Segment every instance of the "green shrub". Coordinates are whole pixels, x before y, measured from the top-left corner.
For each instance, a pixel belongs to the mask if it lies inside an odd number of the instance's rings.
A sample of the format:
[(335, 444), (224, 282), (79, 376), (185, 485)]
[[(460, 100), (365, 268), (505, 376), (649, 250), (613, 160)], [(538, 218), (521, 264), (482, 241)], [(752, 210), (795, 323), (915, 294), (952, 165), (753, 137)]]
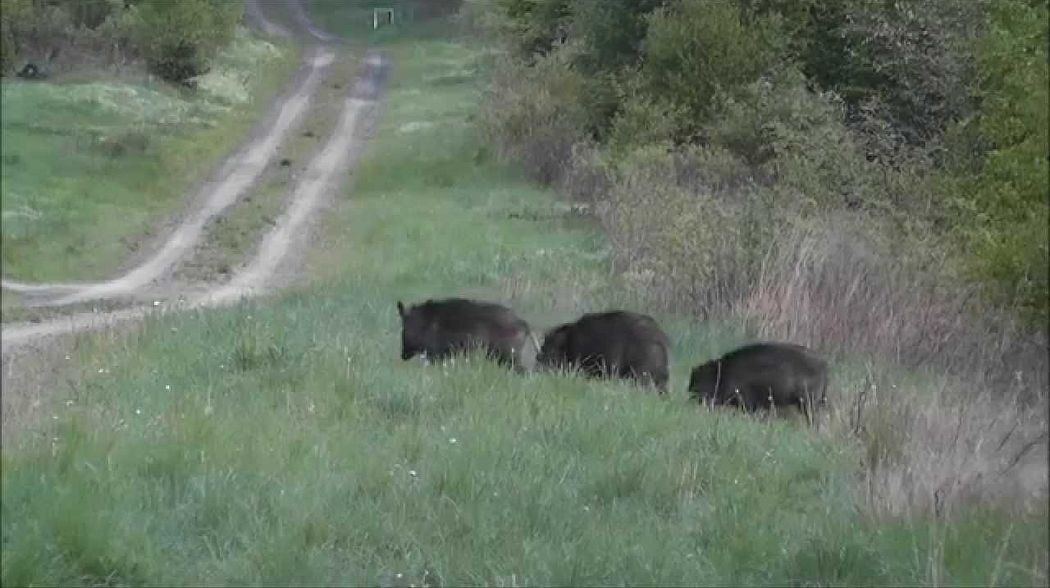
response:
[(552, 49), (557, 41), (564, 40), (565, 32), (570, 12), (570, 4), (568, 0), (497, 0), (496, 7), (501, 16), (501, 27), (506, 39), (510, 41), (520, 57), (527, 59), (544, 55)]
[(546, 55), (538, 57), (532, 67), (514, 58), (504, 58), (496, 68), (496, 75), (486, 94), (485, 105), (481, 115), (482, 125), (503, 156), (520, 162), (530, 175), (539, 181), (549, 183), (559, 180), (571, 158), (573, 145), (585, 139), (590, 115), (585, 105), (586, 79), (571, 66), (573, 48), (561, 45)]
[(579, 63), (590, 73), (615, 72), (635, 65), (641, 57), (643, 43), (647, 33), (647, 16), (660, 6), (666, 4), (668, 0), (622, 0), (615, 2), (604, 0), (576, 0), (573, 5), (570, 32), (574, 38), (583, 44), (587, 49), (580, 57)]
[(683, 108), (687, 115), (682, 122), (684, 126), (678, 133), (679, 140), (688, 140), (696, 133), (698, 126), (708, 121), (714, 110), (716, 96), (724, 94), (731, 95), (772, 68), (782, 56), (785, 43), (778, 26), (779, 19), (771, 15), (746, 20), (738, 6), (728, 2), (699, 2), (682, 0), (656, 10), (649, 18), (649, 26), (641, 74), (650, 96), (659, 97)]
[(606, 137), (606, 144), (612, 153), (624, 153), (637, 147), (655, 144), (672, 144), (688, 115), (685, 108), (663, 98), (651, 96), (641, 80), (637, 78), (630, 78), (618, 88), (620, 97), (618, 110), (613, 119)]
[[(587, 107), (593, 114), (594, 122), (589, 132), (601, 141), (607, 138), (612, 123), (622, 109), (629, 108), (623, 85), (632, 84), (636, 89), (640, 80), (636, 74), (647, 32), (648, 15), (668, 0), (623, 0), (616, 2), (601, 0), (578, 0), (574, 3), (569, 30), (571, 38), (582, 46), (575, 64), (591, 81)], [(649, 98), (640, 102), (649, 103)]]
[(191, 79), (208, 71), (208, 62), (220, 48), (231, 40), (237, 23), (241, 16), (243, 7), (240, 3), (223, 0), (182, 0), (175, 2), (164, 0), (144, 0), (137, 5), (138, 31), (138, 42), (145, 56), (148, 68), (154, 73), (167, 81), (183, 84), (191, 83)]
[(986, 2), (967, 0), (942, 0), (928, 3), (921, 8), (910, 2), (868, 2), (861, 0), (848, 0), (840, 2), (815, 2), (801, 19), (794, 13), (795, 51), (806, 75), (822, 87), (833, 90), (843, 96), (855, 121), (863, 104), (876, 98), (883, 106), (880, 113), (888, 125), (910, 144), (922, 144), (941, 135), (950, 124), (972, 112), (973, 55), (970, 45), (980, 30), (980, 21)]
[(980, 173), (963, 182), (963, 228), (976, 256), (972, 264), (976, 276), (998, 285), (1004, 298), (1023, 307), (1036, 324), (1045, 326), (1050, 316), (1050, 291), (1047, 225), (1050, 220), (1050, 180), (1048, 126), (1048, 44), (1050, 40), (1047, 4), (1010, 0), (996, 4), (990, 15), (987, 35), (982, 38), (978, 51), (982, 105), (976, 120), (979, 132), (991, 145)]

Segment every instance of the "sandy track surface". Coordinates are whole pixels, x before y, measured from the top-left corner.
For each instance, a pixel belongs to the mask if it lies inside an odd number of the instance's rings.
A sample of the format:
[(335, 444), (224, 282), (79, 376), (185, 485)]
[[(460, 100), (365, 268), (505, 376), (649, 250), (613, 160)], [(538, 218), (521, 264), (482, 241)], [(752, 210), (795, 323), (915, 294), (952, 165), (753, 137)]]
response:
[[(2, 348), (4, 354), (44, 337), (97, 329), (141, 318), (148, 314), (222, 305), (265, 292), (280, 264), (288, 259), (296, 239), (324, 199), (338, 187), (340, 173), (348, 167), (361, 142), (357, 134), (362, 119), (378, 96), (387, 66), (379, 55), (372, 53), (365, 59), (365, 68), (344, 104), (339, 120), (325, 146), (310, 162), (304, 175), (294, 187), (290, 203), (269, 233), (265, 235), (251, 260), (239, 269), (229, 281), (185, 296), (186, 300), (161, 307), (142, 305), (105, 312), (80, 312), (45, 321), (4, 325), (2, 332)], [(95, 284), (25, 284), (4, 281), (4, 287), (24, 294), (60, 296), (53, 303), (60, 304), (109, 299), (141, 289), (165, 275), (198, 241), (206, 223), (232, 204), (247, 189), (263, 170), (284, 136), (309, 106), (309, 97), (321, 78), (320, 72), (334, 60), (334, 54), (323, 48), (315, 48), (310, 61), (314, 75), (282, 106), (271, 132), (248, 148), (243, 156), (228, 164), (228, 171), (211, 191), (202, 208), (185, 221), (153, 257), (119, 278)], [(308, 23), (307, 15), (296, 1), (289, 5)], [(315, 26), (311, 36), (319, 37)]]

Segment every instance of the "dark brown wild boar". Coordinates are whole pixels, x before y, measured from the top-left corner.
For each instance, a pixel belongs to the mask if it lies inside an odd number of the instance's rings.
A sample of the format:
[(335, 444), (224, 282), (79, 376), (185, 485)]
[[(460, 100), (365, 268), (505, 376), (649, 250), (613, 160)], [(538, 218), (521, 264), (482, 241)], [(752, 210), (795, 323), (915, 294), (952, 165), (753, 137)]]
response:
[(407, 360), (416, 355), (425, 355), (428, 359), (441, 360), (455, 353), (476, 349), (484, 349), (487, 355), (495, 359), (501, 364), (524, 370), (523, 356), (529, 341), (533, 341), (528, 324), (508, 308), (501, 305), (458, 298), (451, 298), (442, 300), (432, 300), (407, 308), (398, 300), (397, 307), (402, 323), (402, 359)]
[(669, 339), (652, 317), (646, 315), (625, 311), (609, 311), (607, 312), (586, 314), (575, 322), (558, 326), (546, 334), (537, 359), (537, 364), (552, 368), (578, 369), (590, 377), (615, 377), (635, 380), (653, 385), (664, 394), (668, 383)]
[(701, 402), (740, 406), (750, 411), (773, 406), (796, 406), (809, 418), (809, 407), (826, 405), (827, 363), (805, 347), (788, 343), (765, 342), (746, 345), (692, 369), (689, 385), (690, 396)]

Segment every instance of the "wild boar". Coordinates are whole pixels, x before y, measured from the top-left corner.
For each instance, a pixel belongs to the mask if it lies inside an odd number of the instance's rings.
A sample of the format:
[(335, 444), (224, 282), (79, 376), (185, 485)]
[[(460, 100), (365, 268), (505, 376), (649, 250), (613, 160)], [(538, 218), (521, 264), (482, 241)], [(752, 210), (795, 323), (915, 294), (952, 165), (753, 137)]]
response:
[(608, 311), (586, 314), (575, 322), (561, 325), (551, 330), (546, 334), (537, 359), (537, 364), (550, 368), (564, 368), (580, 370), (589, 377), (615, 377), (634, 380), (654, 385), (661, 394), (667, 391), (670, 340), (651, 316), (625, 311)]
[(442, 360), (455, 353), (476, 349), (484, 349), (487, 355), (503, 365), (508, 365), (520, 370), (525, 368), (523, 357), (530, 341), (535, 345), (528, 324), (508, 308), (497, 304), (457, 298), (449, 298), (441, 300), (432, 300), (407, 308), (401, 301), (397, 301), (397, 309), (402, 321), (402, 359), (406, 360), (421, 354), (432, 360)]
[(716, 359), (695, 367), (692, 371), (688, 388), (691, 398), (714, 405), (729, 405), (740, 406), (749, 411), (770, 407), (797, 406), (808, 419), (811, 415), (810, 407), (819, 407), (827, 404), (828, 364), (805, 347), (787, 343), (763, 342), (743, 346)]

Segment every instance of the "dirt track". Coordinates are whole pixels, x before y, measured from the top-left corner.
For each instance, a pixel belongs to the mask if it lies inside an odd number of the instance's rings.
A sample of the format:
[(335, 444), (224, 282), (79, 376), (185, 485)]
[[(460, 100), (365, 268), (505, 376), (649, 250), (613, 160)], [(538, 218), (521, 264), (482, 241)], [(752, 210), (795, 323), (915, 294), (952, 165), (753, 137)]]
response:
[[(305, 76), (292, 94), (280, 100), (273, 111), (273, 121), (264, 133), (252, 139), (222, 166), (216, 180), (208, 183), (196, 200), (201, 206), (179, 224), (155, 254), (123, 275), (105, 282), (82, 284), (26, 284), (4, 281), (3, 287), (36, 299), (39, 305), (58, 307), (93, 300), (110, 300), (142, 290), (169, 274), (178, 263), (200, 240), (207, 224), (249, 191), (268, 165), (277, 149), (307, 112), (325, 69), (332, 64), (337, 54), (323, 45), (316, 45), (307, 51)], [(299, 182), (294, 186), (288, 206), (271, 230), (264, 236), (253, 257), (236, 272), (228, 282), (211, 285), (203, 291), (185, 292), (182, 301), (163, 310), (168, 311), (226, 304), (265, 292), (277, 270), (302, 240), (293, 238), (301, 233), (317, 208), (338, 186), (338, 180), (359, 148), (360, 141), (357, 131), (377, 98), (386, 65), (378, 54), (370, 54), (365, 60), (365, 69), (343, 105), (341, 115), (325, 146), (313, 156)], [(106, 312), (80, 312), (41, 322), (3, 325), (2, 346), (4, 354), (42, 337), (78, 332), (141, 318), (150, 312), (161, 310), (150, 305), (142, 305)], [(298, 25), (297, 37), (330, 42), (338, 40), (313, 26), (299, 2), (290, 0), (288, 6)], [(250, 0), (246, 12), (255, 25), (274, 34), (287, 34), (284, 28), (268, 21), (256, 2)]]

